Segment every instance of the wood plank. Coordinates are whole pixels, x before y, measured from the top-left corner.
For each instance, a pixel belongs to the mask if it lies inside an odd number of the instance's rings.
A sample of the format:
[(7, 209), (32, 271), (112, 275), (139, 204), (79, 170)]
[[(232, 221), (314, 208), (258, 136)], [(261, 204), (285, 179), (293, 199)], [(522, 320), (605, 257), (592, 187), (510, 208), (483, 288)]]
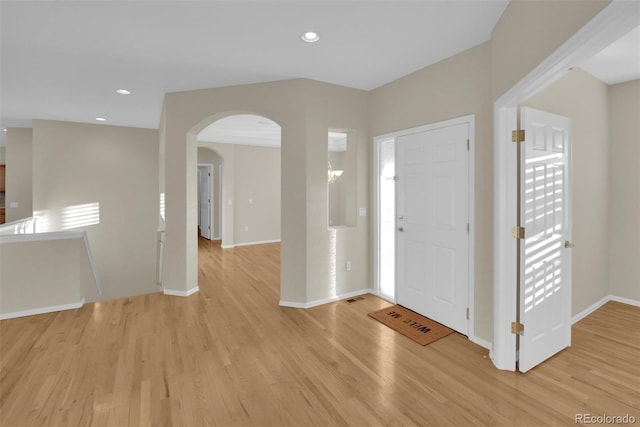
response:
[(575, 413), (630, 415), (640, 418), (640, 308), (611, 302), (573, 326), (573, 346), (525, 374), (495, 370), (485, 350), (455, 333), (423, 348), (366, 315), (390, 304), (370, 294), (351, 304), (341, 301), (305, 310), (279, 307), (279, 244), (270, 244), (222, 250), (218, 242), (199, 240), (199, 293), (186, 298), (152, 294), (85, 305), (82, 309), (2, 321), (0, 325), (0, 425), (14, 426), (59, 425), (208, 425), (273, 426), (328, 425), (344, 426), (367, 425), (427, 426), (466, 425), (574, 425)]

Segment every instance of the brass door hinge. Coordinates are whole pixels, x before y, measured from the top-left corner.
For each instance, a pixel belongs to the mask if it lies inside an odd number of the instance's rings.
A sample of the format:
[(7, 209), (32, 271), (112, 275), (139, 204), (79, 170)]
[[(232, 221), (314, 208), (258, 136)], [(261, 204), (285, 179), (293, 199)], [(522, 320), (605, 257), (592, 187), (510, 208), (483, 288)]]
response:
[(466, 319), (469, 320), (470, 318), (470, 309), (468, 308), (466, 308)]
[(523, 334), (524, 330), (524, 326), (522, 323), (516, 322), (512, 322), (511, 325), (511, 332), (514, 334)]
[(521, 142), (525, 141), (525, 130), (516, 130), (512, 131), (512, 142)]
[(471, 140), (467, 139), (467, 149), (469, 152), (470, 148), (470, 141)]
[(523, 227), (516, 226), (512, 228), (512, 237), (516, 239), (525, 239), (525, 228)]

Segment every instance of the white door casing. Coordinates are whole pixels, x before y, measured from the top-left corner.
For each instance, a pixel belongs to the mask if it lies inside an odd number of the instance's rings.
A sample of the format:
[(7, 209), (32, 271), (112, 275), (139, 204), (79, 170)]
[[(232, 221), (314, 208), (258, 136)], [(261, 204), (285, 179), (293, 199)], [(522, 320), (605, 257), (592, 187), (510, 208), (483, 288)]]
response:
[(469, 124), (463, 123), (401, 136), (396, 139), (396, 162), (397, 232), (396, 236), (397, 302), (402, 305), (466, 335), (469, 329), (467, 320), (469, 272), (469, 159), (468, 142), (470, 135)]
[(520, 116), (521, 127), (525, 132), (525, 140), (521, 148), (520, 209), (520, 224), (525, 228), (525, 238), (520, 241), (520, 284), (519, 297), (520, 323), (524, 324), (524, 330), (519, 339), (519, 371), (525, 372), (570, 345), (571, 341), (571, 224), (570, 122), (568, 118), (525, 107), (521, 109)]

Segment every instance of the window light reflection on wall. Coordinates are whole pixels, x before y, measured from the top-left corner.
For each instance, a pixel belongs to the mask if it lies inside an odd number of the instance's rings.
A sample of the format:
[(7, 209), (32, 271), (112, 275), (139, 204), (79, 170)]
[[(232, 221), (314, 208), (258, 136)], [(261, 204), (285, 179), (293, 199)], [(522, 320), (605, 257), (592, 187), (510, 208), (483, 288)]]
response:
[(50, 231), (50, 215), (49, 210), (38, 210), (40, 211), (35, 211), (33, 216), (37, 218), (36, 225), (36, 233), (45, 233)]
[(62, 209), (61, 216), (61, 221), (62, 229), (65, 230), (99, 224), (100, 222), (100, 207), (98, 202), (92, 203), (69, 206)]
[(160, 215), (163, 221), (164, 219), (165, 221), (165, 193), (160, 193)]

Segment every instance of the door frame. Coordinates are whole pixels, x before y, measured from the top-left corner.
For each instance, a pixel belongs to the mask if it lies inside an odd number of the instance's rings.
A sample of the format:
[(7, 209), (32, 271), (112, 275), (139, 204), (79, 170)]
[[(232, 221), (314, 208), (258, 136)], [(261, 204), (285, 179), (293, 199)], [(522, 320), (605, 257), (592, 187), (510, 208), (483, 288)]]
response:
[[(213, 240), (214, 233), (215, 229), (214, 220), (214, 212), (213, 205), (214, 201), (213, 197), (214, 193), (213, 185), (214, 181), (213, 179), (214, 175), (214, 165), (210, 163), (197, 163), (197, 170), (201, 167), (206, 167), (208, 172), (209, 200), (210, 200), (209, 207), (209, 223), (210, 227), (209, 234), (209, 239)], [(198, 192), (198, 198), (201, 196)]]
[(517, 157), (517, 145), (511, 142), (511, 131), (516, 129), (516, 114), (518, 105), (561, 77), (570, 69), (588, 59), (636, 27), (640, 19), (640, 10), (635, 2), (613, 0), (611, 3), (494, 103), (494, 327), (493, 342), (490, 357), (497, 369), (514, 371), (516, 367), (516, 335), (511, 333), (511, 322), (515, 320), (517, 307), (516, 280), (517, 274), (516, 241), (511, 235), (511, 228), (517, 224), (517, 169), (514, 161)]
[[(469, 309), (468, 330), (468, 339), (482, 346), (487, 347), (485, 340), (476, 337), (474, 325), (475, 312), (474, 308), (475, 304), (474, 294), (475, 286), (475, 237), (475, 115), (465, 116), (380, 135), (373, 138), (373, 221), (373, 242), (374, 280), (373, 293), (382, 298), (387, 299), (380, 295), (380, 279), (379, 275), (380, 261), (380, 199), (379, 194), (380, 188), (378, 180), (380, 172), (380, 155), (381, 143), (391, 139), (395, 141), (398, 137), (466, 123), (469, 127), (468, 189), (469, 230), (468, 249), (468, 305)], [(397, 302), (397, 290), (394, 296), (393, 304)]]

